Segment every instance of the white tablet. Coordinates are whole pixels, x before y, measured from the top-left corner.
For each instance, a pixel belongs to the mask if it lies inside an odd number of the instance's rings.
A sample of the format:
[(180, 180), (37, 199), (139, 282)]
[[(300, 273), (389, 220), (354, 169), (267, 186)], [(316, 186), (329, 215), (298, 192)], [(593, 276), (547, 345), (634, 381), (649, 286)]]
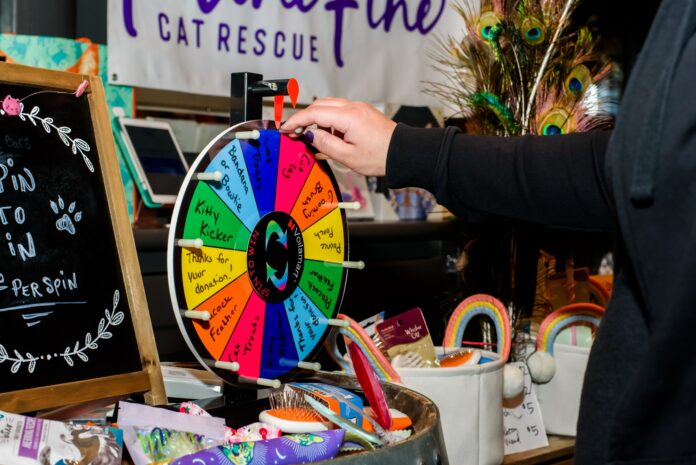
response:
[(188, 169), (188, 165), (181, 150), (174, 137), (173, 132), (168, 122), (139, 119), (119, 118), (123, 142), (126, 147), (133, 169), (139, 178), (140, 186), (145, 189), (152, 202), (163, 204), (171, 204), (175, 203), (177, 195)]

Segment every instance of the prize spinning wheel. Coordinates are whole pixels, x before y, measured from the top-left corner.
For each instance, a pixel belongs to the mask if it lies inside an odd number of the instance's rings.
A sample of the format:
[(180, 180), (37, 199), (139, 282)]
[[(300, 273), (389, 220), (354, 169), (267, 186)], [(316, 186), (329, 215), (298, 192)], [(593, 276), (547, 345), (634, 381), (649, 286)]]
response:
[[(186, 341), (199, 362), (233, 385), (289, 378), (291, 373), (320, 350), (342, 300), (347, 272), (344, 267), (348, 254), (345, 212), (339, 206), (340, 190), (327, 164), (314, 158), (314, 148), (276, 131), (273, 121), (251, 121), (232, 127), (215, 138), (197, 158), (185, 179), (173, 212), (168, 249), (168, 267), (170, 291), (178, 323)], [(196, 314), (198, 319), (184, 315)]]

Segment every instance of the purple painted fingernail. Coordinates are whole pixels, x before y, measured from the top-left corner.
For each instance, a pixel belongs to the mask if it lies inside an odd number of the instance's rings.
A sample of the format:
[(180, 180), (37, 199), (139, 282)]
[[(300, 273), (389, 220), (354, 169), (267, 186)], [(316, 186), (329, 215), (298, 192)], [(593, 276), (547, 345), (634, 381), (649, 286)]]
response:
[(312, 144), (314, 139), (314, 135), (312, 131), (306, 131), (304, 134), (306, 140), (311, 144)]

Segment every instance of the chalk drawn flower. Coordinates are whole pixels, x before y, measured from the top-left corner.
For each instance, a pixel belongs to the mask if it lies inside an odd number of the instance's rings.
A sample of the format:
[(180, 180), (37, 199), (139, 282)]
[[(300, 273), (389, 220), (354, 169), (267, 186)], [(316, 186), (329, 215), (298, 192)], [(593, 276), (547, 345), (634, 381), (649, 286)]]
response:
[(65, 213), (65, 202), (60, 195), (57, 203), (51, 199), (50, 205), (55, 214), (60, 215), (63, 211), (63, 215), (56, 221), (56, 227), (58, 231), (65, 231), (74, 236), (76, 232), (75, 224), (81, 220), (82, 216), (82, 212), (80, 211), (75, 212), (76, 206), (76, 202), (73, 201), (68, 207)]

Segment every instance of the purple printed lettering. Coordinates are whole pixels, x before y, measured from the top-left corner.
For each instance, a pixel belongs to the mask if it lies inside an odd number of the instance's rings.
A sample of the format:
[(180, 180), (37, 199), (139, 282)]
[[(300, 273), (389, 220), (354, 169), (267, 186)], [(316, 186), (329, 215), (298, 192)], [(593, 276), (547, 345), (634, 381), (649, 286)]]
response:
[(199, 19), (193, 19), (192, 21), (196, 26), (196, 47), (200, 49), (200, 26), (205, 23), (204, 22), (203, 20)]
[[(381, 29), (389, 33), (396, 22), (402, 24), (407, 31), (425, 35), (432, 31), (441, 19), (447, 0), (420, 0), (412, 2), (405, 0), (386, 0), (378, 2), (374, 0), (367, 0), (364, 4), (368, 26), (372, 29)], [(259, 57), (272, 48), (276, 59), (290, 56), (297, 61), (306, 56), (312, 62), (318, 62), (318, 40), (317, 36), (292, 33), (292, 51), (288, 42), (290, 32), (277, 31), (271, 32), (263, 29), (249, 30), (249, 26), (239, 25), (237, 32), (237, 53), (246, 55), (250, 46), (244, 44), (253, 32), (253, 53)], [(343, 68), (342, 46), (345, 17), (349, 9), (359, 10), (361, 4), (356, 0), (324, 0), (324, 10), (333, 14), (334, 23), (333, 40), (333, 54), (336, 65)], [(124, 28), (132, 38), (138, 35), (135, 25), (133, 0), (123, 0), (122, 7)], [(281, 7), (287, 10), (295, 9), (302, 13), (309, 13), (319, 4), (321, 0), (279, 0)], [(230, 25), (223, 23), (218, 23), (217, 51), (230, 52), (229, 40), (232, 33)], [(170, 28), (170, 17), (164, 12), (158, 15), (159, 34), (162, 41), (171, 42), (173, 33)], [(197, 0), (197, 6), (201, 13), (210, 15), (220, 3), (220, 0)], [(178, 17), (177, 43), (189, 46), (189, 41), (184, 18)], [(201, 45), (201, 27), (206, 23), (201, 19), (190, 20), (195, 26), (195, 44), (198, 49)], [(234, 0), (235, 4), (240, 6), (249, 5), (256, 10), (261, 7), (263, 0)], [(305, 49), (305, 39), (309, 41)], [(409, 11), (409, 3), (411, 8), (416, 10)]]
[(343, 14), (345, 8), (350, 8), (357, 9), (359, 5), (356, 0), (330, 0), (325, 6), (326, 10), (335, 12), (334, 48), (334, 57), (338, 66), (343, 67), (343, 61), (341, 51), (343, 24)]
[[(303, 53), (303, 45), (304, 41), (303, 39), (303, 35), (300, 35), (293, 33), (293, 38), (292, 55), (295, 60), (301, 60)], [(299, 47), (297, 46), (299, 42)]]
[(133, 0), (123, 0), (123, 13), (124, 25), (128, 34), (132, 37), (137, 37), (137, 31), (134, 26), (133, 5)]
[(285, 35), (282, 31), (278, 31), (275, 35), (274, 48), (274, 53), (277, 58), (282, 58), (280, 57), (284, 56), (285, 52), (284, 48), (279, 51), (279, 38), (282, 37), (283, 44), (285, 41)]
[(159, 24), (159, 28), (160, 36), (163, 41), (167, 42), (171, 39), (171, 35), (167, 30), (165, 36), (165, 31), (163, 27), (163, 22), (166, 22), (167, 27), (169, 24), (169, 20), (168, 16), (164, 13), (160, 13), (158, 16)]
[(318, 62), (318, 59), (316, 55), (317, 50), (317, 46), (316, 44), (317, 40), (317, 36), (310, 36), (310, 60), (313, 62)]
[(259, 47), (258, 49), (256, 46), (253, 49), (254, 53), (258, 56), (262, 55), (265, 51), (266, 48), (264, 43), (263, 40), (266, 36), (266, 31), (262, 29), (260, 29), (256, 31), (255, 36), (256, 41)]
[(428, 25), (424, 23), (430, 10), (431, 0), (421, 0), (418, 7), (416, 17), (411, 24), (408, 17), (408, 7), (405, 0), (387, 0), (386, 8), (382, 16), (377, 19), (374, 18), (374, 0), (367, 0), (367, 11), (368, 23), (372, 29), (376, 29), (383, 23), (384, 30), (389, 33), (393, 21), (399, 9), (401, 9), (402, 19), (403, 24), (407, 31), (413, 31), (418, 29), (421, 34), (425, 35), (437, 24), (444, 10), (445, 5), (445, 1), (440, 0), (440, 7), (438, 13)]
[(222, 47), (224, 44), (225, 51), (229, 53), (229, 46), (228, 42), (230, 34), (230, 29), (228, 25), (224, 23), (220, 23), (218, 29), (218, 51), (222, 51)]
[(246, 49), (245, 51), (242, 47), (243, 43), (246, 42), (246, 38), (243, 35), (248, 28), (245, 26), (241, 26), (239, 27), (238, 36), (238, 41), (237, 50), (239, 54), (246, 54)]
[(181, 43), (183, 42), (187, 47), (188, 45), (188, 40), (186, 34), (186, 32), (183, 19), (181, 16), (179, 19), (178, 32), (177, 43)]
[(281, 0), (282, 5), (287, 9), (290, 9), (295, 6), (297, 7), (299, 11), (305, 13), (309, 11), (317, 4), (318, 0), (310, 0), (306, 5), (302, 3), (302, 0)]
[(205, 14), (207, 14), (214, 10), (219, 2), (219, 0), (198, 0), (199, 9)]

